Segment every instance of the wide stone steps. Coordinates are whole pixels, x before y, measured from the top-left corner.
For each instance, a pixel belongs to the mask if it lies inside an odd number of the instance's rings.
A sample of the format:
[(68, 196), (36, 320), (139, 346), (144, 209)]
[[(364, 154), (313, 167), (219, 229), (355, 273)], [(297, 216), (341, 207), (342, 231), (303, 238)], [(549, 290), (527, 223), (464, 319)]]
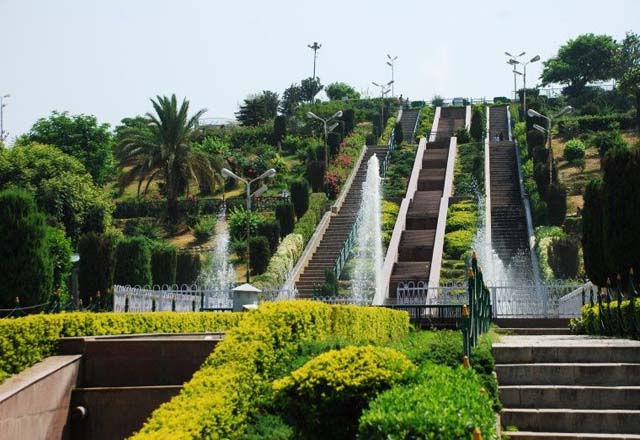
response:
[(402, 116), (400, 122), (403, 134), (403, 138), (405, 142), (413, 142), (414, 136), (414, 130), (419, 113), (419, 109), (407, 109), (402, 111)]
[(504, 336), (493, 347), (501, 402), (504, 408), (501, 413), (501, 425), (518, 427), (519, 432), (504, 432), (511, 439), (556, 438), (560, 439), (587, 438), (640, 438), (640, 342), (636, 341), (568, 335), (552, 335), (536, 336), (530, 335)]

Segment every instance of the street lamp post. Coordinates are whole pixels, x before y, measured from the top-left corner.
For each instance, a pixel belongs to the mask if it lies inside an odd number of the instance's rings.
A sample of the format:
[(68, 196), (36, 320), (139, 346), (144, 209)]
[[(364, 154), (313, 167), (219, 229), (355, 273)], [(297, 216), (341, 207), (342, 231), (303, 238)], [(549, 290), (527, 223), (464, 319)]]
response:
[(328, 169), (328, 146), (327, 142), (328, 134), (334, 130), (339, 124), (337, 122), (328, 127), (328, 123), (333, 119), (342, 117), (343, 113), (341, 110), (330, 117), (326, 119), (324, 119), (309, 111), (306, 115), (310, 118), (320, 120), (323, 124), (324, 139), (325, 155), (325, 173)]
[(391, 87), (391, 96), (395, 98), (394, 87), (394, 69), (395, 61), (396, 61), (398, 57), (396, 56), (392, 57), (391, 55), (387, 54), (387, 58), (390, 60), (385, 63), (391, 68), (391, 83), (390, 81)]
[[(515, 65), (519, 64), (523, 66), (523, 74), (522, 72), (523, 80), (523, 114), (527, 114), (526, 97), (527, 90), (526, 85), (526, 68), (528, 64), (534, 63), (540, 60), (540, 56), (536, 54), (536, 56), (532, 58), (527, 62), (520, 62), (513, 58), (508, 61), (508, 64), (513, 64), (514, 73), (521, 74), (515, 70)], [(514, 77), (514, 89), (515, 87), (515, 75)]]
[(515, 56), (508, 52), (504, 52), (509, 58), (508, 62), (506, 63), (512, 65), (513, 69), (514, 79), (514, 102), (517, 101), (517, 75), (522, 74), (516, 70), (516, 65), (519, 64), (518, 59), (526, 54), (526, 52), (522, 51), (519, 55)]
[(394, 82), (393, 80), (385, 84), (380, 84), (372, 81), (372, 84), (380, 88), (381, 96), (381, 107), (380, 120), (380, 124), (381, 136), (384, 129), (384, 96), (392, 89), (390, 88)]
[[(246, 209), (249, 214), (251, 211), (251, 198), (256, 197), (265, 192), (269, 188), (263, 184), (262, 186), (252, 193), (251, 192), (251, 184), (264, 178), (269, 178), (276, 174), (276, 170), (272, 168), (266, 171), (259, 176), (251, 180), (247, 180), (242, 178), (226, 168), (224, 168), (220, 171), (224, 179), (232, 178), (242, 182), (246, 185)], [(250, 248), (249, 244), (250, 228), (250, 222), (248, 217), (246, 223), (247, 228), (246, 229), (247, 234), (246, 238), (247, 259), (246, 283), (250, 283)]]
[(4, 95), (0, 95), (0, 142), (4, 142), (4, 141), (9, 133), (5, 133), (4, 129), (3, 120), (3, 116), (4, 108), (7, 104), (3, 103), (5, 99), (10, 97), (10, 94), (6, 94)]
[(549, 177), (549, 184), (551, 184), (553, 179), (553, 155), (551, 133), (552, 121), (557, 118), (563, 115), (573, 113), (575, 109), (571, 106), (565, 106), (562, 110), (552, 117), (549, 117), (538, 112), (530, 108), (527, 112), (528, 117), (539, 117), (544, 118), (547, 122), (547, 127), (545, 128), (537, 124), (533, 124), (533, 128), (538, 131), (546, 134), (547, 138), (548, 147)]

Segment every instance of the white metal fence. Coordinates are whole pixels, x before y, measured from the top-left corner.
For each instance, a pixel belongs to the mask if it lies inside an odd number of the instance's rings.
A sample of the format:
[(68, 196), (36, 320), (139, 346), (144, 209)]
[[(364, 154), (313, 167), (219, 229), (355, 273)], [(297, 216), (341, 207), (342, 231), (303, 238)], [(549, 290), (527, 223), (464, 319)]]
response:
[[(218, 290), (204, 289), (197, 286), (153, 286), (153, 288), (143, 288), (139, 286), (125, 286), (115, 285), (113, 291), (113, 311), (118, 312), (124, 312), (175, 311), (181, 312), (192, 311), (199, 311), (203, 309), (231, 309), (233, 305), (233, 290)], [(259, 301), (273, 301), (295, 298), (295, 291), (289, 290), (277, 290), (265, 290), (258, 294)]]

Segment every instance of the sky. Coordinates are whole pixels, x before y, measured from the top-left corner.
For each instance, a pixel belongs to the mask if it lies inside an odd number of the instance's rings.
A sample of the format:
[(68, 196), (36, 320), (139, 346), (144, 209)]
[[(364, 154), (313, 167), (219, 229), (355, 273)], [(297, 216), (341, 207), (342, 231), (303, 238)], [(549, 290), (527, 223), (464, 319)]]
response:
[[(453, 1), (409, 0), (382, 1), (231, 0), (0, 0), (0, 95), (10, 94), (4, 110), (4, 129), (9, 132), (9, 141), (28, 130), (38, 118), (48, 116), (53, 110), (96, 115), (99, 121), (115, 125), (123, 118), (150, 112), (152, 96), (173, 94), (190, 99), (192, 110), (209, 109), (205, 117), (233, 117), (244, 97), (267, 89), (280, 93), (291, 84), (312, 75), (313, 51), (306, 46), (316, 41), (323, 45), (318, 52), (317, 73), (323, 84), (341, 80), (374, 97), (380, 93), (370, 82), (387, 82), (392, 78), (385, 54), (397, 56), (395, 71), (395, 94), (414, 99), (429, 99), (436, 94), (449, 98), (509, 96), (513, 91), (513, 77), (504, 52), (519, 53), (526, 50), (527, 58), (540, 55), (543, 61), (555, 55), (560, 45), (582, 33), (608, 34), (621, 41), (626, 31), (640, 32), (640, 0), (538, 0), (534, 2), (508, 0), (457, 0)], [(527, 68), (527, 86), (535, 84), (541, 72), (541, 62)]]

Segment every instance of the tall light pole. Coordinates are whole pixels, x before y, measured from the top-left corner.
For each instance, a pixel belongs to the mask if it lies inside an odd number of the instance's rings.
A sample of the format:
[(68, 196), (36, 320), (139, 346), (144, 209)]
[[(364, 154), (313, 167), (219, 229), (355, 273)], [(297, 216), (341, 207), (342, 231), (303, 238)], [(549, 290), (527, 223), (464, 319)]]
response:
[(557, 118), (563, 115), (573, 113), (575, 109), (571, 106), (565, 106), (562, 110), (552, 117), (546, 116), (530, 108), (527, 112), (528, 117), (539, 117), (544, 118), (547, 122), (547, 127), (545, 128), (537, 124), (533, 124), (533, 128), (540, 132), (545, 133), (547, 137), (548, 147), (549, 180), (549, 184), (551, 184), (553, 179), (553, 153), (552, 146), (551, 133), (552, 121)]
[(392, 57), (391, 55), (387, 54), (387, 58), (390, 60), (385, 63), (391, 68), (391, 96), (395, 98), (394, 88), (393, 83), (394, 85), (394, 69), (395, 61), (396, 61), (398, 57), (396, 56)]
[(390, 87), (394, 82), (393, 80), (385, 84), (379, 84), (375, 82), (372, 81), (372, 84), (380, 88), (381, 96), (381, 103), (380, 124), (380, 128), (381, 132), (380, 134), (381, 136), (384, 129), (384, 96), (391, 90)]
[(0, 142), (4, 142), (9, 133), (5, 133), (4, 129), (3, 120), (3, 116), (4, 108), (7, 104), (3, 101), (11, 96), (9, 95), (11, 94), (7, 94), (3, 95), (0, 95)]
[[(221, 173), (224, 179), (232, 178), (246, 184), (246, 209), (249, 214), (251, 211), (251, 201), (252, 197), (256, 197), (265, 192), (269, 188), (263, 184), (262, 186), (252, 193), (251, 192), (251, 185), (252, 183), (262, 179), (271, 177), (276, 174), (276, 170), (272, 168), (266, 171), (259, 176), (251, 180), (247, 180), (242, 178), (226, 168), (222, 168)], [(248, 217), (246, 220), (246, 231), (247, 235), (246, 237), (247, 261), (246, 282), (250, 283), (250, 247), (249, 243), (250, 233), (250, 222)]]
[(313, 78), (315, 81), (316, 75), (316, 66), (317, 52), (322, 46), (323, 45), (316, 43), (318, 42), (314, 42), (312, 45), (308, 45), (308, 47), (314, 51), (313, 68)]
[(505, 51), (504, 53), (510, 58), (506, 63), (512, 65), (513, 69), (514, 79), (514, 101), (517, 101), (517, 75), (522, 73), (516, 71), (516, 64), (519, 64), (518, 59), (526, 54), (526, 52), (522, 51), (519, 55), (515, 56), (510, 53)]
[(516, 64), (519, 64), (523, 66), (523, 74), (522, 72), (523, 78), (523, 114), (527, 114), (526, 97), (527, 90), (526, 85), (526, 68), (528, 64), (534, 63), (540, 60), (540, 56), (536, 54), (536, 56), (532, 58), (527, 62), (520, 62), (513, 58), (508, 61), (508, 63), (513, 65), (515, 73), (520, 73), (515, 71)]
[(325, 152), (325, 173), (328, 169), (328, 145), (327, 141), (328, 135), (331, 132), (339, 125), (337, 122), (328, 127), (328, 123), (333, 119), (342, 117), (343, 113), (341, 110), (330, 117), (326, 119), (322, 118), (310, 111), (306, 114), (309, 118), (318, 120), (323, 123), (324, 140)]

